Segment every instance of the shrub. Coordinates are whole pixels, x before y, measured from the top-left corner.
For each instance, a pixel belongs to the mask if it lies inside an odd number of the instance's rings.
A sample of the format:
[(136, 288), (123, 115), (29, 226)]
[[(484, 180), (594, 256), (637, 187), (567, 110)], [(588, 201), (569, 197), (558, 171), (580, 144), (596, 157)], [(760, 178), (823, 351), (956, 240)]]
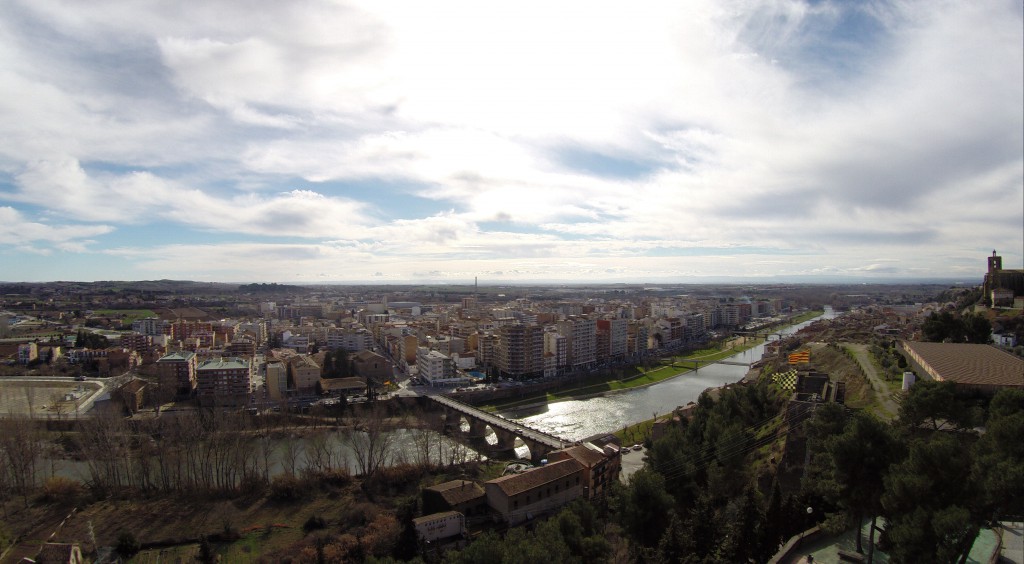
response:
[(83, 494), (85, 490), (83, 485), (78, 481), (63, 477), (55, 476), (46, 480), (41, 491), (41, 500), (49, 502), (76, 500)]
[(326, 520), (319, 516), (315, 515), (311, 515), (304, 523), (302, 528), (304, 532), (308, 533), (314, 530), (324, 529), (327, 525)]
[(281, 501), (297, 501), (306, 497), (310, 492), (311, 485), (310, 482), (288, 474), (283, 474), (274, 477), (271, 482), (270, 491), (271, 498)]
[(141, 550), (141, 545), (131, 532), (123, 531), (119, 535), (115, 550), (119, 555), (125, 559), (129, 559)]

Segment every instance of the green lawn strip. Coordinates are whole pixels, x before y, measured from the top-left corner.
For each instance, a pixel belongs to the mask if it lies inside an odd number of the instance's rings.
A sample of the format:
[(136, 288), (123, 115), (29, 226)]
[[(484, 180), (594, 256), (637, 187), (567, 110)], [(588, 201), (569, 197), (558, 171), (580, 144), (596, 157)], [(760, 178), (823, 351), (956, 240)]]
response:
[(615, 432), (614, 435), (619, 438), (622, 445), (627, 447), (634, 444), (643, 443), (646, 439), (650, 437), (651, 432), (655, 419), (650, 419), (627, 426)]

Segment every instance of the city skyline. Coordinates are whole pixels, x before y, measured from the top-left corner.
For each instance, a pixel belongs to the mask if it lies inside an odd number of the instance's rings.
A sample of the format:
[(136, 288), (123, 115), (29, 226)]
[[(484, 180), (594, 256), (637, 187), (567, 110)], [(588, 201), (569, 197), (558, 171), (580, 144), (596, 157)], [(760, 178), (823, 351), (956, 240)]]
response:
[(14, 0), (0, 10), (0, 235), (1, 278), (8, 281), (177, 279), (285, 283), (520, 282), (679, 282), (745, 280), (979, 280), (994, 248), (1010, 269), (1024, 263), (1024, 18), (1020, 4), (1007, 1), (854, 3), (778, 1), (658, 3), (627, 11), (611, 3), (483, 5), (476, 3), (201, 3), (180, 14), (172, 4)]

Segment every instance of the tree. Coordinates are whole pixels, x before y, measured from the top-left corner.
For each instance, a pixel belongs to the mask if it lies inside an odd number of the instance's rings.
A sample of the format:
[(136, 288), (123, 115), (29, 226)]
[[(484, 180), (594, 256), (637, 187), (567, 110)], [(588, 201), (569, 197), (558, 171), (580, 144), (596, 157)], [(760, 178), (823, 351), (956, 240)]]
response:
[(869, 550), (873, 551), (875, 521), (882, 508), (880, 502), (884, 487), (883, 478), (888, 469), (900, 456), (899, 444), (890, 427), (871, 416), (863, 413), (858, 413), (851, 417), (843, 433), (828, 438), (825, 444), (827, 471), (822, 481), (839, 505), (844, 508), (848, 516), (857, 529), (856, 546), (858, 553), (863, 553), (861, 527), (865, 516), (871, 516), (871, 527), (869, 537)]
[(1001, 515), (1024, 515), (1024, 443), (1021, 439), (1024, 435), (1024, 389), (1006, 389), (999, 392), (990, 403), (990, 413), (985, 432), (974, 446), (974, 461), (973, 474), (979, 483), (985, 505), (985, 514), (991, 523), (998, 521)]
[(958, 395), (955, 382), (943, 381), (921, 380), (914, 385), (900, 403), (899, 422), (909, 428), (915, 428), (927, 423), (934, 430), (938, 430), (944, 423), (958, 429), (969, 429), (976, 423), (977, 415), (966, 400)]
[(397, 559), (407, 561), (415, 557), (419, 549), (419, 537), (413, 521), (417, 511), (417, 497), (410, 497), (400, 503), (398, 509), (398, 519), (402, 529), (397, 541), (392, 555)]
[(964, 335), (967, 342), (979, 344), (985, 344), (991, 342), (992, 326), (988, 319), (981, 314), (967, 314), (962, 319)]
[(670, 520), (670, 516), (673, 511), (673, 499), (665, 488), (664, 478), (659, 473), (643, 468), (630, 477), (626, 490), (620, 501), (619, 515), (623, 526), (630, 535), (641, 547), (652, 548), (657, 546)]
[(971, 450), (963, 447), (962, 439), (946, 433), (934, 433), (926, 440), (917, 440), (911, 445), (908, 457), (892, 467), (884, 479), (884, 492), (881, 498), (883, 512), (888, 524), (881, 538), (889, 547), (888, 552), (894, 562), (916, 562), (957, 563), (968, 553), (984, 521), (979, 508), (979, 490), (972, 476)]

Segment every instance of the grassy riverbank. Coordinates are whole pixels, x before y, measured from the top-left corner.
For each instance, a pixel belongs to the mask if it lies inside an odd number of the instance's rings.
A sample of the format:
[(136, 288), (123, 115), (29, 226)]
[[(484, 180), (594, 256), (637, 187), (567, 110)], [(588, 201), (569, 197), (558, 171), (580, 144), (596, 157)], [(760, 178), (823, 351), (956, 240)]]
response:
[[(765, 339), (741, 336), (730, 340), (717, 347), (693, 351), (685, 355), (659, 359), (656, 366), (649, 366), (638, 365), (614, 370), (610, 373), (595, 375), (572, 387), (519, 397), (514, 400), (482, 405), (480, 408), (489, 411), (500, 411), (545, 402), (550, 403), (601, 395), (606, 393), (652, 385), (691, 372), (695, 368), (716, 362), (736, 354), (753, 348), (763, 343)], [(823, 311), (818, 310), (806, 312), (792, 318), (786, 322), (763, 331), (771, 331), (798, 324), (822, 315)]]

